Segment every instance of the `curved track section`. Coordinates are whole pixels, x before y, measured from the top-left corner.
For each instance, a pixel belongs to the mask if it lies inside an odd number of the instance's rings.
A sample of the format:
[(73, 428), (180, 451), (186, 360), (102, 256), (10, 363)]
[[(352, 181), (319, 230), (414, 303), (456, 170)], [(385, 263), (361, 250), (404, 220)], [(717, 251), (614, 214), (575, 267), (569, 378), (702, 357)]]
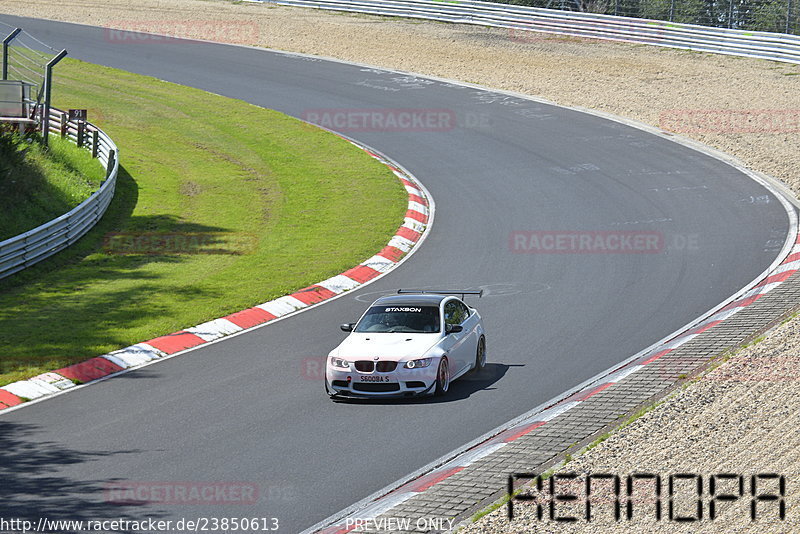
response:
[[(192, 516), (279, 517), (283, 532), (298, 532), (652, 344), (723, 301), (762, 273), (776, 258), (788, 232), (788, 215), (775, 196), (742, 172), (718, 160), (658, 136), (613, 121), (504, 94), (376, 69), (255, 49), (196, 42), (112, 42), (103, 29), (2, 16), (4, 20), (69, 49), (70, 56), (201, 88), (308, 119), (310, 110), (438, 110), (455, 121), (439, 128), (372, 128), (343, 132), (401, 162), (427, 186), (437, 203), (437, 219), (424, 247), (394, 272), (362, 290), (292, 318), (94, 386), (0, 417), (4, 454), (0, 460), (4, 516), (86, 519), (116, 517), (178, 519)], [(342, 338), (337, 324), (356, 318), (371, 299), (400, 287), (445, 286), (484, 288), (486, 296), (478, 302), (489, 336), (489, 370), (482, 378), (457, 382), (444, 400), (332, 404), (323, 393), (319, 375), (309, 372), (308, 362), (323, 358)], [(167, 481), (249, 482), (260, 490), (256, 505), (228, 503), (119, 505), (105, 491), (112, 480), (148, 484)], [(630, 232), (663, 236), (658, 253), (522, 253), (514, 249), (515, 235), (542, 236), (549, 232), (574, 232), (605, 236)]]

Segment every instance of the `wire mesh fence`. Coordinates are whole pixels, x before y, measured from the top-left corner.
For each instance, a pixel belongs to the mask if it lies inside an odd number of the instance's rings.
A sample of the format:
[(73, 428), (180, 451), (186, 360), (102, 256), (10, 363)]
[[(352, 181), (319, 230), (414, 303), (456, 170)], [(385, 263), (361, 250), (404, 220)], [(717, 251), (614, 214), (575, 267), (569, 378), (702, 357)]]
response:
[[(4, 127), (17, 126), (23, 135), (35, 130), (41, 131), (41, 142), (46, 146), (51, 134), (55, 134), (73, 141), (80, 147), (88, 148), (94, 158), (98, 158), (107, 168), (106, 178), (92, 195), (67, 213), (22, 234), (0, 242), (0, 278), (7, 277), (56, 253), (72, 244), (92, 228), (105, 212), (113, 197), (118, 169), (117, 147), (105, 133), (84, 120), (70, 121), (67, 113), (50, 108), (50, 95), (52, 87), (52, 68), (67, 54), (66, 50), (57, 50), (25, 31), (0, 22), (0, 33), (8, 34), (2, 41), (2, 78), (0, 86), (4, 91), (0, 96), (0, 118)], [(9, 100), (15, 95), (17, 100)]]
[[(7, 79), (27, 82), (33, 86), (32, 98), (37, 102), (41, 102), (44, 95), (46, 67), (48, 63), (56, 57), (60, 51), (43, 42), (23, 29), (11, 39), (5, 50), (6, 54), (3, 71)], [(14, 29), (13, 27), (0, 22), (0, 34), (4, 34)]]
[(496, 3), (633, 17), (668, 21), (672, 22), (751, 31), (762, 31), (800, 35), (800, 0), (488, 0)]

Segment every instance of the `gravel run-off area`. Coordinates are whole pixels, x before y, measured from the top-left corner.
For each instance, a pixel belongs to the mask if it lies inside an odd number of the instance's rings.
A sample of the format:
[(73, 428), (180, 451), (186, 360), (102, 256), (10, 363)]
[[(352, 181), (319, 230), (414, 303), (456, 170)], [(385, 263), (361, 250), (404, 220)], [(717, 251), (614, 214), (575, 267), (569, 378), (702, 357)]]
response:
[[(0, 13), (19, 15), (302, 52), (465, 81), (526, 94), (563, 105), (590, 108), (633, 119), (697, 140), (734, 156), (750, 168), (777, 177), (799, 194), (800, 188), (800, 65), (795, 65), (661, 48), (458, 25), (442, 24), (213, 0), (2, 0)], [(599, 500), (597, 518), (570, 524), (555, 522), (537, 519), (534, 504), (517, 505), (517, 518), (509, 524), (503, 507), (465, 530), (470, 533), (522, 532), (759, 532), (800, 533), (800, 323), (795, 319), (771, 331), (765, 340), (740, 350), (714, 370), (686, 384), (659, 405), (562, 467), (562, 472), (589, 473), (612, 473), (624, 479), (630, 473), (649, 472), (664, 476), (662, 521), (652, 520), (653, 506), (644, 493), (639, 501), (644, 512), (628, 521), (615, 522), (608, 512), (614, 504)], [(704, 474), (703, 521), (696, 523), (668, 521), (667, 477), (676, 473)], [(750, 474), (775, 472), (786, 477), (786, 520), (776, 521), (776, 503), (758, 503), (759, 519), (751, 522)], [(720, 473), (743, 474), (745, 497), (717, 504), (717, 519), (709, 520), (709, 476)], [(690, 503), (676, 498), (675, 515), (689, 515)], [(560, 509), (562, 515), (583, 515), (582, 504)], [(733, 492), (732, 482), (719, 480), (718, 491)], [(769, 491), (769, 480), (761, 488)]]

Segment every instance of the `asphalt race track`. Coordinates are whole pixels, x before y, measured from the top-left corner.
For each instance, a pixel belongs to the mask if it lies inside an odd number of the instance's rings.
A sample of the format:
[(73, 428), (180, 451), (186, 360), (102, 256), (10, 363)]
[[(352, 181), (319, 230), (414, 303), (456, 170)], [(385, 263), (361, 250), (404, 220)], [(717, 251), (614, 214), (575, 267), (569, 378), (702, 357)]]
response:
[[(443, 109), (456, 123), (433, 131), (345, 131), (403, 164), (429, 189), (436, 203), (435, 225), (421, 249), (394, 272), (361, 290), (288, 319), (166, 361), (0, 417), (0, 507), (5, 517), (88, 519), (120, 518), (277, 517), (283, 533), (300, 531), (652, 344), (723, 301), (757, 276), (775, 259), (788, 231), (788, 218), (780, 202), (761, 185), (724, 163), (663, 138), (598, 117), (491, 92), (354, 66), (254, 49), (195, 42), (113, 42), (102, 29), (0, 15), (0, 22), (20, 27), (77, 58), (208, 90), (301, 117), (310, 110)], [(482, 311), (487, 332), (489, 366), (482, 378), (456, 382), (445, 399), (349, 404), (330, 402), (308, 360), (323, 358), (344, 336), (337, 325), (355, 319), (372, 299), (401, 287), (485, 288), (484, 299), (471, 301)], [(656, 254), (553, 254), (512, 252), (510, 235), (516, 231), (661, 232), (664, 247)], [(260, 492), (257, 504), (190, 505), (117, 504), (104, 490), (113, 482), (200, 481), (254, 484)]]

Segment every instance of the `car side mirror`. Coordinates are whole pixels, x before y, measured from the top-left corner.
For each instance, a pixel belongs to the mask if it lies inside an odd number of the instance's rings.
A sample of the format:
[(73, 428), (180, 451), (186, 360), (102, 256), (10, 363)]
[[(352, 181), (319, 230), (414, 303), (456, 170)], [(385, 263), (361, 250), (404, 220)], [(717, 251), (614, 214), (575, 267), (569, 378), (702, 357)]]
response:
[(355, 324), (356, 323), (346, 323), (340, 325), (340, 329), (345, 332), (352, 332), (354, 328)]
[(447, 324), (445, 328), (446, 335), (447, 334), (458, 333), (463, 331), (463, 326), (461, 325), (457, 325)]

